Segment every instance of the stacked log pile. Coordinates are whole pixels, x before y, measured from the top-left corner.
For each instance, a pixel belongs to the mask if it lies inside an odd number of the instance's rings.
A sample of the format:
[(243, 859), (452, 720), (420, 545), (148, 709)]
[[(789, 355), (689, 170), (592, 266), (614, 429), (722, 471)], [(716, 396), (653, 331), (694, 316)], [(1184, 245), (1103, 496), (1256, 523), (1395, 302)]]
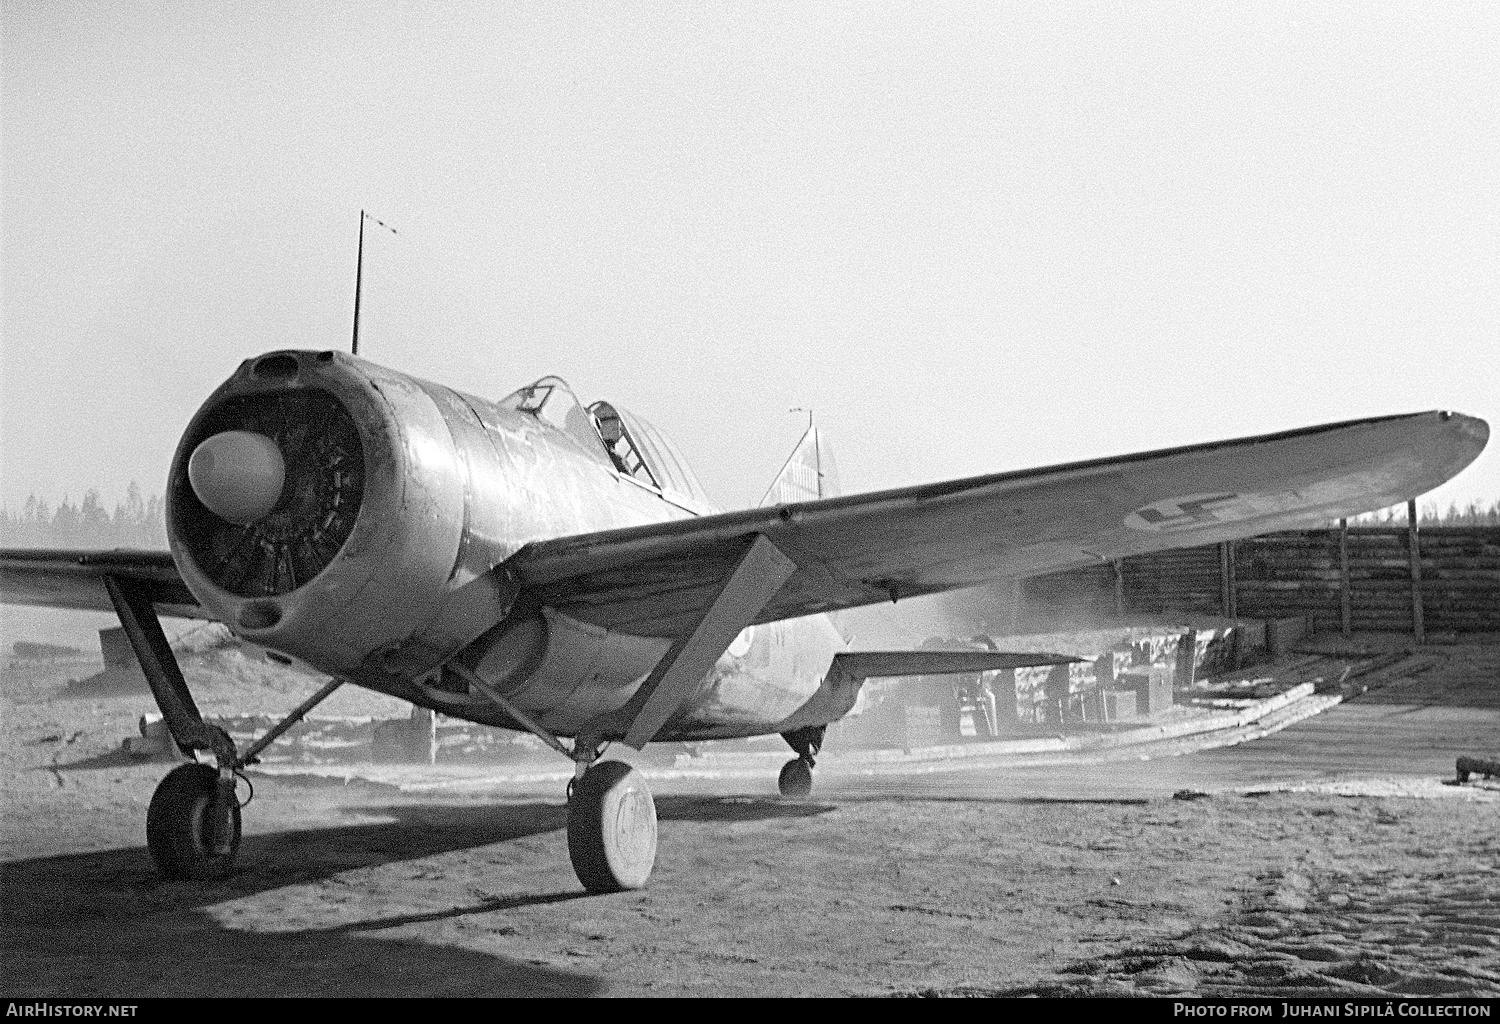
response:
[[(1272, 535), (1236, 543), (1235, 573), (1239, 615), (1260, 618), (1310, 614), (1317, 629), (1340, 630), (1342, 577), (1338, 529)], [(1421, 600), (1425, 629), (1455, 632), (1500, 630), (1500, 527), (1430, 527), (1419, 531)], [(1406, 528), (1356, 528), (1348, 531), (1347, 547), (1350, 629), (1410, 632), (1413, 628), (1413, 584)]]
[[(1346, 601), (1350, 630), (1414, 632), (1414, 585), (1407, 527), (1349, 528), (1342, 558), (1337, 528), (1280, 533), (1236, 542), (1129, 557), (1118, 563), (1118, 583), (1109, 567), (1095, 567), (1026, 581), (1022, 594), (1028, 613), (1060, 604), (1065, 594), (1072, 607), (1143, 614), (1190, 613), (1259, 619), (1311, 616), (1315, 630), (1343, 629)], [(1422, 618), (1426, 632), (1500, 632), (1500, 526), (1432, 526), (1418, 531)]]
[[(1315, 629), (1341, 629), (1341, 577), (1338, 529), (1268, 535), (1235, 543), (1234, 556), (1238, 615), (1256, 618), (1282, 618), (1297, 615), (1312, 615)], [(1400, 572), (1393, 584), (1405, 584), (1405, 620), (1392, 626), (1360, 625), (1351, 628), (1410, 631), (1412, 624), (1408, 564), (1402, 551), (1396, 553), (1400, 562), (1391, 572)], [(1374, 564), (1362, 565), (1363, 569), (1374, 570)], [(1400, 539), (1404, 544), (1405, 530), (1401, 530)]]
[(1159, 552), (1123, 559), (1120, 564), (1125, 610), (1146, 611), (1176, 611), (1214, 615), (1224, 614), (1219, 549), (1216, 545)]

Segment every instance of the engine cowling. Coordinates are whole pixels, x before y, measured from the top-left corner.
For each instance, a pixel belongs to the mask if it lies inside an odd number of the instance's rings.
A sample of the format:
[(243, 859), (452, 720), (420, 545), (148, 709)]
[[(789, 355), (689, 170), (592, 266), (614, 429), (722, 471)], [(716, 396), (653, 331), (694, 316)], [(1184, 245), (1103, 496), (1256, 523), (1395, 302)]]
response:
[(202, 406), (184, 433), (174, 456), (168, 483), (167, 527), (173, 555), (184, 582), (203, 606), (248, 640), (295, 655), (328, 672), (351, 673), (374, 658), (395, 658), (406, 675), (442, 660), (459, 640), (443, 612), (460, 592), (474, 623), (492, 624), (503, 617), (511, 597), (494, 585), (470, 586), (496, 559), (468, 551), (465, 534), (468, 461), (485, 453), (460, 450), (449, 422), (454, 395), (434, 395), (432, 386), (340, 352), (283, 351), (248, 360)]

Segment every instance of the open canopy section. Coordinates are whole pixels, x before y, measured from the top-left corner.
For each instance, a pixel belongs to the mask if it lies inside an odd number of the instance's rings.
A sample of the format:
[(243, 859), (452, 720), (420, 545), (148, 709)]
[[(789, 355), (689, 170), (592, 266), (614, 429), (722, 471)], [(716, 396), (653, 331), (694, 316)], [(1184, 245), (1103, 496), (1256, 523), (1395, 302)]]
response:
[(678, 450), (669, 439), (645, 419), (604, 401), (599, 401), (589, 407), (607, 451), (617, 470), (643, 484), (655, 488), (675, 502), (693, 511), (701, 513), (714, 510), (699, 482)]
[(563, 431), (594, 457), (600, 457), (600, 437), (589, 414), (566, 382), (558, 376), (549, 375), (508, 395), (497, 403), (502, 408), (528, 413), (544, 423)]

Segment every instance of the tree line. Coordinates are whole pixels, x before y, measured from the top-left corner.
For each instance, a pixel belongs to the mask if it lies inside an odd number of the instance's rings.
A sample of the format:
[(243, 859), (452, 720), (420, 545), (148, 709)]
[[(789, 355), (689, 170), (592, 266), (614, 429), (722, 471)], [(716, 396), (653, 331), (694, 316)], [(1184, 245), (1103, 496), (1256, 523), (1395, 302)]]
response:
[(138, 485), (132, 480), (123, 501), (117, 503), (112, 513), (105, 508), (100, 491), (94, 487), (86, 491), (80, 504), (74, 504), (67, 496), (55, 507), (31, 494), (16, 512), (8, 507), (0, 510), (0, 546), (15, 548), (136, 548), (161, 550), (167, 547), (163, 499), (159, 496), (144, 497)]
[[(1471, 501), (1461, 508), (1456, 502), (1451, 502), (1446, 510), (1440, 510), (1436, 502), (1418, 502), (1418, 526), (1500, 526), (1500, 500), (1486, 506), (1476, 501)], [(1350, 526), (1405, 526), (1407, 519), (1406, 504), (1401, 504), (1354, 517), (1349, 520)], [(1329, 525), (1337, 527), (1336, 521)]]

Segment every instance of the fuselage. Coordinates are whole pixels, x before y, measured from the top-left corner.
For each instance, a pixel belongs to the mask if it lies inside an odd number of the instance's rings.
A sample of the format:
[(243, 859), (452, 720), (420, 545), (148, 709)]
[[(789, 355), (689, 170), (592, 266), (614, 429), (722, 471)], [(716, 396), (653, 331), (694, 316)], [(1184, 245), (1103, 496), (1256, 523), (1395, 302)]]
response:
[[(548, 377), (499, 401), (468, 395), (337, 352), (287, 351), (250, 359), (205, 403), (182, 437), (169, 479), (168, 527), (175, 562), (198, 602), (247, 640), (292, 655), (317, 669), (452, 715), (493, 724), (517, 724), (448, 668), (456, 659), (551, 731), (565, 735), (621, 732), (613, 723), (670, 645), (670, 639), (602, 628), (540, 604), (507, 576), (504, 563), (529, 543), (711, 513), (713, 509), (675, 448), (646, 421), (602, 402), (586, 410), (560, 380)], [(747, 628), (656, 738), (706, 738), (783, 731), (832, 719), (847, 702), (819, 693), (830, 660), (845, 644), (830, 619), (821, 615)], [(272, 513), (246, 526), (223, 521), (199, 501), (188, 473), (188, 460), (207, 439), (238, 430), (271, 437), (285, 457), (287, 475)]]

